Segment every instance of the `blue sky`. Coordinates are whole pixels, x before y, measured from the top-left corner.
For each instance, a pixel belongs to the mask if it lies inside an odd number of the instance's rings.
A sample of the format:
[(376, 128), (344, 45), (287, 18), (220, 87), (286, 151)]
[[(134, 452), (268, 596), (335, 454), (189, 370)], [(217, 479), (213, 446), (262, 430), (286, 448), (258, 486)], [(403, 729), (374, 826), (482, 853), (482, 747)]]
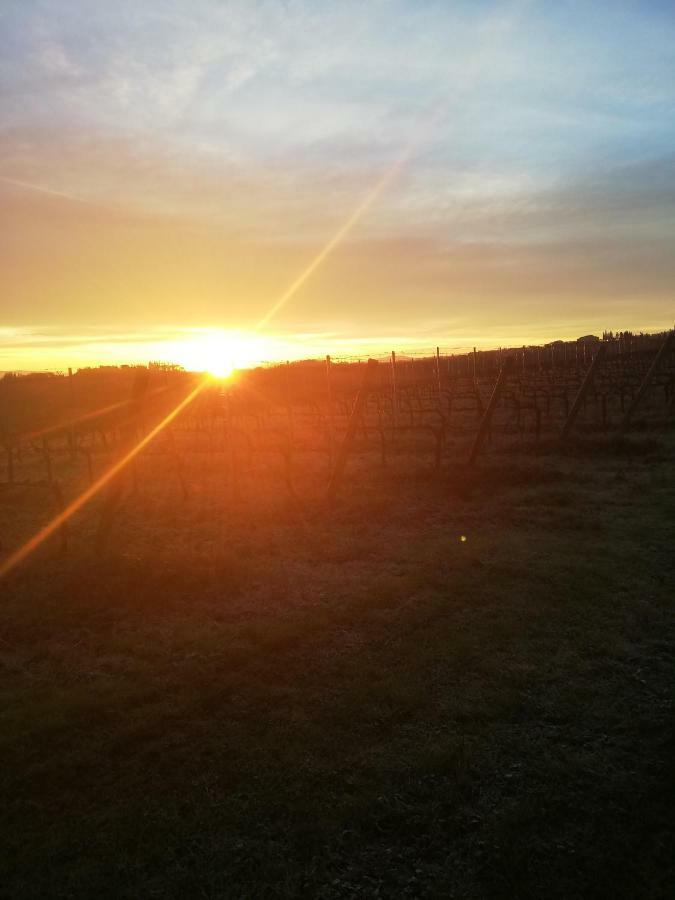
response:
[(278, 332), (322, 334), (333, 338), (508, 342), (611, 327), (661, 328), (675, 320), (672, 292), (675, 261), (675, 4), (663, 2), (312, 2), (98, 2), (5, 0), (0, 11), (0, 186), (7, 237), (3, 242), (5, 347), (38, 329), (58, 341), (96, 328), (127, 336), (183, 327), (252, 328), (397, 160), (405, 162), (336, 249), (280, 310), (273, 323)]

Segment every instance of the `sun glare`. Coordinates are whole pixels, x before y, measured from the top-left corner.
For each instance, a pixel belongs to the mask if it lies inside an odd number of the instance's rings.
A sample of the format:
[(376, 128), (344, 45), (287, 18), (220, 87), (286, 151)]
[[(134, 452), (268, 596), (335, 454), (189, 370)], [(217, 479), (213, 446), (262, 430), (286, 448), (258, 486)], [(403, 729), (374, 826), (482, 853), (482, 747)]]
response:
[(221, 331), (210, 331), (196, 334), (176, 344), (173, 356), (178, 363), (189, 371), (206, 372), (217, 378), (228, 378), (236, 369), (254, 366), (264, 359), (264, 346), (262, 341), (254, 335), (237, 332)]

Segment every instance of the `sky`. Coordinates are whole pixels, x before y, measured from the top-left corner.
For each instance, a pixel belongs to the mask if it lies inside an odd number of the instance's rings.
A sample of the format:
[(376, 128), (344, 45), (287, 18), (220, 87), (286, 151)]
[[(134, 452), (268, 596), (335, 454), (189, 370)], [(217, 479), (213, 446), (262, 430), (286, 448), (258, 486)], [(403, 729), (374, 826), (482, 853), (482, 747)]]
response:
[(202, 340), (221, 334), (246, 358), (352, 354), (378, 349), (519, 345), (611, 329), (662, 330), (675, 322), (675, 2), (671, 0), (436, 2), (429, 0), (275, 0), (115, 0), (2, 0), (0, 7), (0, 370), (136, 361), (194, 355)]

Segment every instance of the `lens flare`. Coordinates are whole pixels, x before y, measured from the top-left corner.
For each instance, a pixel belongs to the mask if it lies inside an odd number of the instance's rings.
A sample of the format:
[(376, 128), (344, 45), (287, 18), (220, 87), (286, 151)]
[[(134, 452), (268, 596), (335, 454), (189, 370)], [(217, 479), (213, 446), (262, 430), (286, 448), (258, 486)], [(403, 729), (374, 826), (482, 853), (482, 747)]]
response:
[(193, 401), (209, 382), (203, 378), (192, 392), (179, 403), (166, 417), (147, 434), (124, 456), (113, 465), (91, 485), (80, 494), (46, 525), (0, 564), (0, 578), (5, 576), (35, 550), (118, 475), (135, 457), (175, 419), (177, 415)]
[(265, 360), (269, 342), (265, 338), (247, 332), (212, 329), (205, 329), (178, 341), (163, 345), (162, 352), (190, 371), (206, 372), (217, 378), (225, 378), (231, 375), (234, 370), (254, 366)]

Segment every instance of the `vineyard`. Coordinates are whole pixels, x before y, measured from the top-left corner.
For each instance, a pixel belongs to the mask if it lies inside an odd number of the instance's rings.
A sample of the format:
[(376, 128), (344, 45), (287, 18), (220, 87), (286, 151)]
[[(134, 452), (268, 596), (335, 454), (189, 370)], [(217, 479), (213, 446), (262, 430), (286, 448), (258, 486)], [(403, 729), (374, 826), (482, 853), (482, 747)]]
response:
[[(617, 434), (634, 423), (661, 424), (675, 411), (675, 343), (672, 332), (653, 335), (612, 335), (533, 347), (446, 355), (439, 348), (429, 356), (396, 354), (368, 360), (338, 359), (312, 360), (247, 370), (226, 382), (208, 381), (170, 366), (105, 368), (49, 375), (7, 376), (0, 382), (0, 433), (4, 451), (6, 483), (32, 484), (48, 492), (57, 511), (66, 505), (66, 483), (76, 482), (78, 468), (91, 485), (119, 455), (132, 451), (131, 481), (137, 489), (141, 460), (134, 450), (142, 442), (144, 455), (165, 454), (179, 491), (188, 496), (190, 459), (206, 458), (234, 498), (256, 490), (264, 480), (276, 479), (294, 502), (312, 504), (334, 498), (347, 471), (348, 458), (356, 456), (374, 466), (385, 466), (393, 459), (406, 459), (412, 467), (474, 466), (482, 454), (562, 443), (576, 434)], [(152, 479), (152, 466), (142, 476)]]
[(673, 554), (675, 346), (670, 333), (477, 353), (389, 354), (373, 360), (332, 359), (262, 367), (221, 382), (160, 365), (2, 378), (0, 386), (3, 462), (0, 478), (0, 883), (11, 898), (368, 898), (670, 898), (675, 856), (673, 820)]

